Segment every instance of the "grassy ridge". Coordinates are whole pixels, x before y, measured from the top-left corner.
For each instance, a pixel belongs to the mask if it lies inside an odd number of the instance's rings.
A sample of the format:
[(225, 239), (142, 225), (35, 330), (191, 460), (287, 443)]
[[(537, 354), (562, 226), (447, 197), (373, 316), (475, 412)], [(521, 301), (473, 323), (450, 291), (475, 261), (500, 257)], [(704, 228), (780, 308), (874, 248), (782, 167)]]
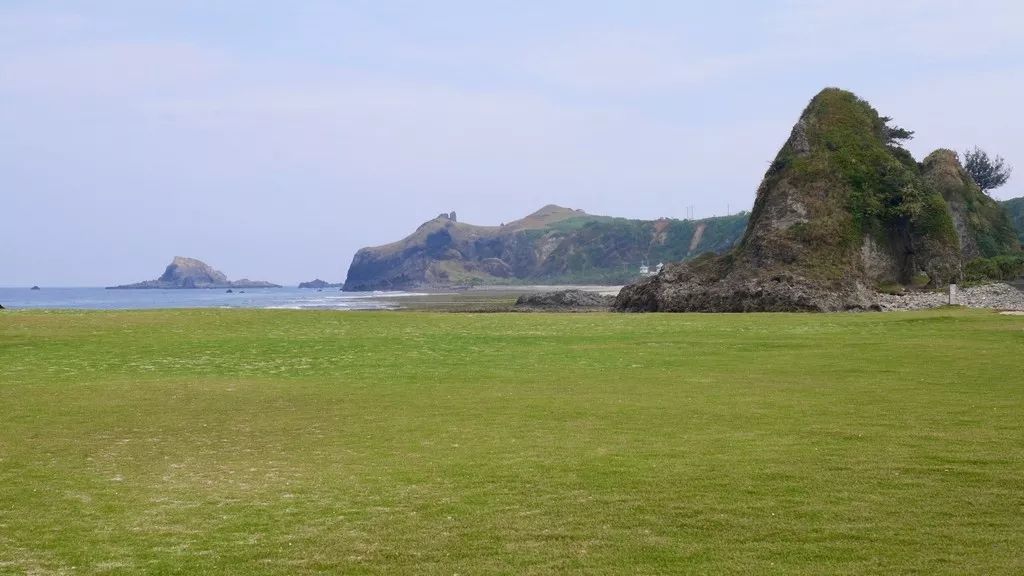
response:
[(787, 573), (1020, 573), (1024, 568), (1024, 378), (1019, 370), (1024, 318), (965, 311), (848, 315), (529, 315), (195, 310), (139, 312), (21, 312), (0, 314), (0, 573), (308, 574), (313, 573)]

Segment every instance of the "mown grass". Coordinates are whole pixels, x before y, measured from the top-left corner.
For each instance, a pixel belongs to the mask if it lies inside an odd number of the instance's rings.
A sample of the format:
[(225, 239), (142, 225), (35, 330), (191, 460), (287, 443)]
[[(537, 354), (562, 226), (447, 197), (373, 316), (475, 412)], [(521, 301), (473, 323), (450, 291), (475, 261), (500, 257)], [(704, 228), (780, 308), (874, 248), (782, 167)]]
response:
[(955, 310), (907, 314), (757, 315), (469, 314), (189, 310), (181, 311), (0, 313), (0, 573), (177, 574), (786, 573), (1020, 574), (1024, 569), (1024, 434), (1024, 318)]

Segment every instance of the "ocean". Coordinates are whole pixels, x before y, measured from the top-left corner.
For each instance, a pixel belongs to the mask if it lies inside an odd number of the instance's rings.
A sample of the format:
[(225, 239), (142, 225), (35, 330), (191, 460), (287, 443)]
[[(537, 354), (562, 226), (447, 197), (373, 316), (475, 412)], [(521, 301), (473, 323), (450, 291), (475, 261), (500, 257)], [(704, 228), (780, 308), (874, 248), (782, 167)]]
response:
[(39, 291), (26, 288), (0, 288), (0, 304), (8, 309), (94, 309), (99, 310), (181, 308), (252, 308), (285, 309), (382, 310), (396, 308), (394, 298), (419, 294), (403, 292), (342, 292), (337, 289), (301, 289), (294, 287), (246, 289), (233, 289), (232, 294), (223, 289), (126, 289), (110, 290), (99, 288), (42, 287)]

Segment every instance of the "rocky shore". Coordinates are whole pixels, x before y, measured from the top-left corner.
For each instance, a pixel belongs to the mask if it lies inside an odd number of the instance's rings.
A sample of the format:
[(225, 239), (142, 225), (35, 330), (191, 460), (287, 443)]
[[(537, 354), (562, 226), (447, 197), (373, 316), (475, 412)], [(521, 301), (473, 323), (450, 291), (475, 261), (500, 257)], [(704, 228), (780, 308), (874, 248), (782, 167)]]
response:
[[(959, 289), (957, 305), (975, 308), (983, 308), (1005, 310), (1024, 311), (1024, 292), (1007, 284), (1001, 282)], [(878, 294), (879, 304), (883, 311), (900, 311), (924, 309), (937, 307), (949, 304), (948, 293), (944, 292), (909, 292), (901, 295), (883, 294)]]
[(520, 311), (609, 311), (614, 301), (614, 296), (594, 292), (575, 289), (564, 290), (520, 295), (515, 302), (515, 310)]

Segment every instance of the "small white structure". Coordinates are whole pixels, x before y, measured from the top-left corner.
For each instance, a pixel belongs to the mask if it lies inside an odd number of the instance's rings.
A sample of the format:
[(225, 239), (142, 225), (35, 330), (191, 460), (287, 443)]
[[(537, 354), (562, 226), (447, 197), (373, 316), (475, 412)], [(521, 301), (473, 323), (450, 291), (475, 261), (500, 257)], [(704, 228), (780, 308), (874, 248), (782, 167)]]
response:
[(958, 289), (956, 284), (949, 284), (948, 301), (948, 305), (958, 305)]
[(665, 264), (660, 263), (652, 270), (647, 261), (645, 260), (641, 265), (639, 270), (640, 276), (653, 276), (661, 272)]

